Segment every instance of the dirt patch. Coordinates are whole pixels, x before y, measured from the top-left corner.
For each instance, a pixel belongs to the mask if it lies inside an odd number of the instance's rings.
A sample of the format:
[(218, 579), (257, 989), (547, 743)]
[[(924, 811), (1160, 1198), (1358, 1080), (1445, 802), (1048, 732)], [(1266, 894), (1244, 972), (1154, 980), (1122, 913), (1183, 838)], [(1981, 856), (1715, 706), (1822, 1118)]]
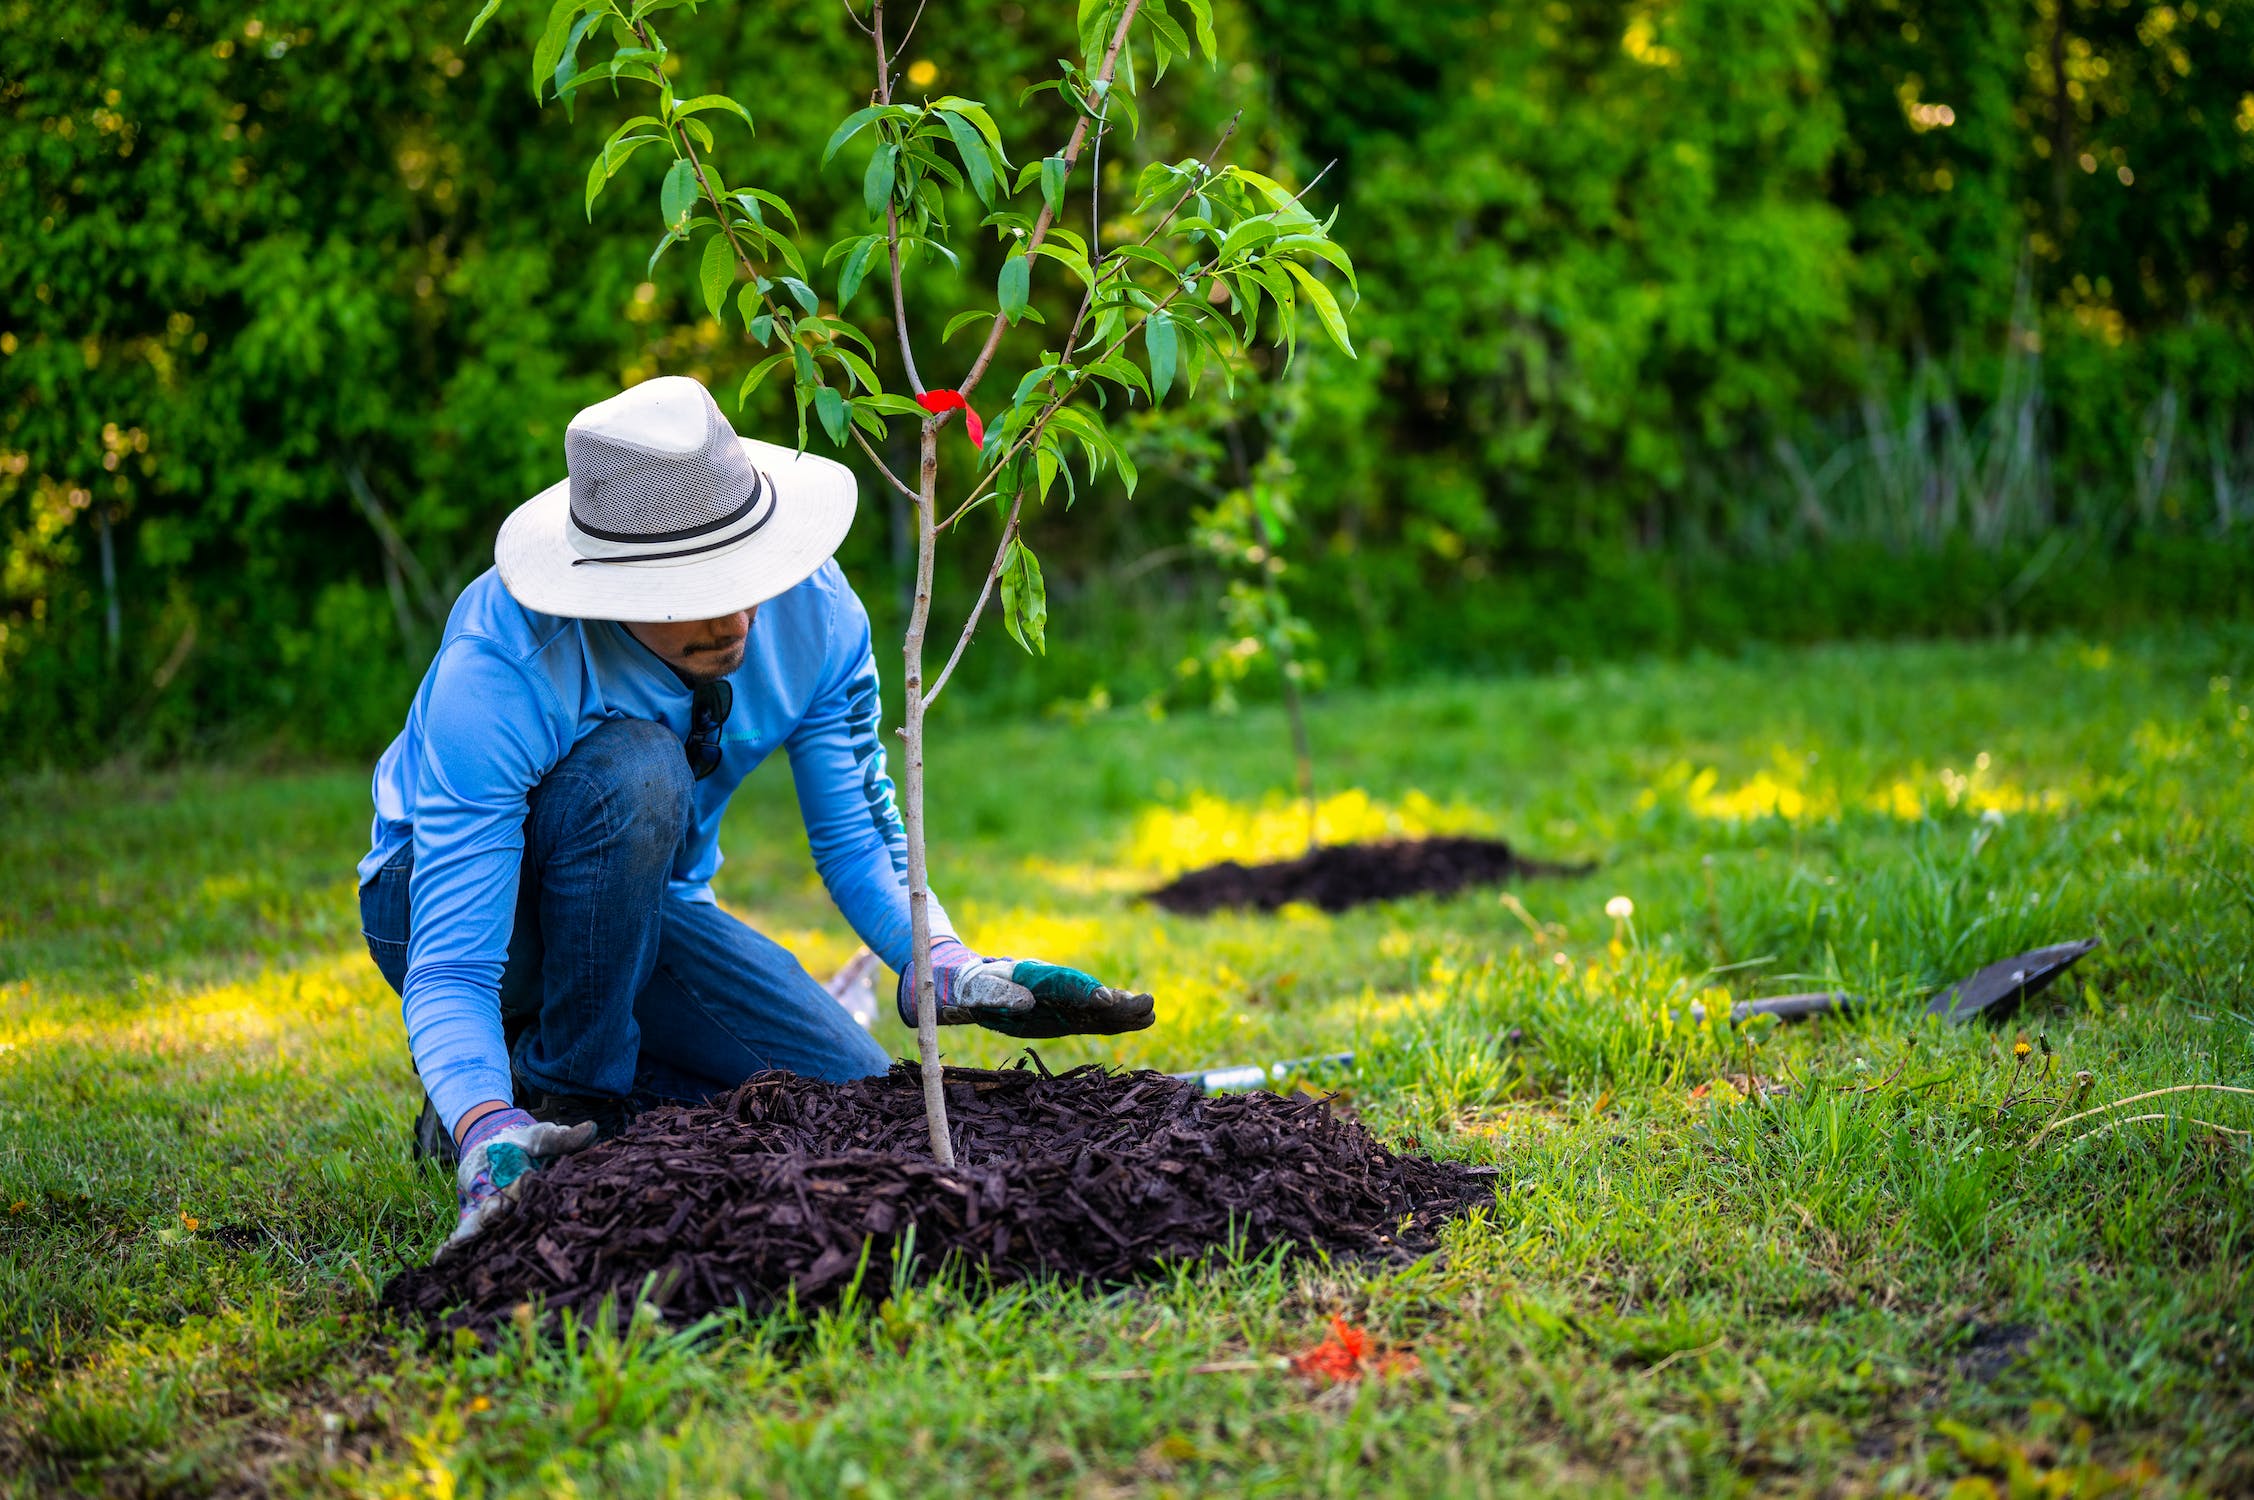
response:
[(928, 1156), (917, 1072), (903, 1063), (882, 1077), (836, 1086), (781, 1073), (761, 1074), (707, 1106), (653, 1110), (621, 1136), (561, 1161), (530, 1179), (520, 1201), (485, 1228), (474, 1251), (401, 1273), (383, 1291), (384, 1306), (442, 1326), (492, 1327), (530, 1297), (592, 1315), (608, 1293), (629, 1307), (647, 1277), (657, 1277), (649, 1300), (680, 1317), (737, 1304), (767, 1307), (794, 1288), (801, 1304), (833, 1299), (854, 1279), (866, 1252), (879, 1286), (912, 1227), (915, 1271), (925, 1275), (951, 1256), (1004, 1282), (1046, 1274), (1089, 1283), (1128, 1278), (1233, 1241), (1252, 1253), (1283, 1242), (1342, 1254), (1406, 1258), (1425, 1249), (1445, 1214), (1489, 1192), (1493, 1173), (1391, 1152), (1320, 1099), (1259, 1093), (1214, 1097), (1158, 1072), (1113, 1073), (1091, 1065), (1051, 1076), (1036, 1064), (1004, 1071), (947, 1070), (957, 1168), (942, 1170)]
[(1993, 1385), (2026, 1354), (2040, 1331), (2034, 1325), (2015, 1323), (1984, 1324), (1969, 1324), (1966, 1339), (1953, 1350), (1956, 1373), (1962, 1378), (1985, 1385)]
[(1248, 866), (1230, 860), (1191, 871), (1147, 895), (1154, 904), (1178, 914), (1201, 915), (1225, 908), (1272, 910), (1291, 902), (1305, 902), (1331, 913), (1359, 905), (1425, 893), (1448, 894), (1465, 888), (1547, 876), (1578, 876), (1594, 867), (1523, 859), (1506, 842), (1464, 835), (1326, 846), (1291, 860)]

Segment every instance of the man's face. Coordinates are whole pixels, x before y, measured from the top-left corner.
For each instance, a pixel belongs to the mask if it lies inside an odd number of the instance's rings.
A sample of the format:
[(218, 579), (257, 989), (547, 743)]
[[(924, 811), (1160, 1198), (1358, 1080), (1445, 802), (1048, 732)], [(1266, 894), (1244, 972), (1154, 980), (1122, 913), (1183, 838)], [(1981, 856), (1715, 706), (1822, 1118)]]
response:
[(756, 614), (756, 607), (717, 618), (693, 622), (629, 623), (625, 626), (635, 638), (666, 662), (677, 674), (693, 686), (724, 678), (742, 663), (748, 634)]

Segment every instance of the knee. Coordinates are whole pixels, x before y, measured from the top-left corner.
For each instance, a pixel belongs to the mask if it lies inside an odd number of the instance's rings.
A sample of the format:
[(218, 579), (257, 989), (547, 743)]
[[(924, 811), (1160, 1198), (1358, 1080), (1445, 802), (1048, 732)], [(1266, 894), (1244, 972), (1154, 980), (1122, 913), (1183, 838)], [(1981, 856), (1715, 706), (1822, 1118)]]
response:
[(659, 723), (623, 718), (606, 723), (584, 736), (543, 784), (545, 815), (556, 816), (578, 837), (595, 836), (626, 845), (632, 853), (669, 861), (686, 832), (694, 785), (681, 742)]
[(883, 1075), (890, 1070), (892, 1060), (885, 1050), (870, 1034), (848, 1018), (849, 1025), (840, 1028), (842, 1041), (833, 1064), (834, 1073), (824, 1081), (844, 1083), (861, 1078)]

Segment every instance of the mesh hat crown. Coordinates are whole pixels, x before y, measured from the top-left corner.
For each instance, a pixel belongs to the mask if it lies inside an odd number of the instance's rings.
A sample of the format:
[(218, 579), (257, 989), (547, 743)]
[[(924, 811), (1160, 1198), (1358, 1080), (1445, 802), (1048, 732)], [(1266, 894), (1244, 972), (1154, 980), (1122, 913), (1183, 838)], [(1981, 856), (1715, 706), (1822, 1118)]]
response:
[(569, 482), (569, 540), (584, 562), (683, 561), (730, 548), (749, 539), (774, 518), (778, 503), (777, 487), (755, 464), (704, 386), (690, 378), (670, 375), (649, 380), (579, 413), (568, 426), (565, 442)]

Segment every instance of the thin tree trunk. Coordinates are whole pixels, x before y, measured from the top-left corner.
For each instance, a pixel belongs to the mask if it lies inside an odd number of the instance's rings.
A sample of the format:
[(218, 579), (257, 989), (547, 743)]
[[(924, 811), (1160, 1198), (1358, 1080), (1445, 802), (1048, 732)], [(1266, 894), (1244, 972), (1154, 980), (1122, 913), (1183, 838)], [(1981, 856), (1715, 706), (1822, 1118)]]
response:
[(1313, 853), (1319, 846), (1318, 808), (1313, 777), (1311, 749), (1303, 714), (1299, 686), (1287, 648), (1283, 674), (1284, 695), (1293, 743), (1299, 789), (1306, 811), (1308, 852)]
[(904, 645), (904, 755), (900, 781), (907, 850), (912, 953), (912, 978), (925, 1107), (933, 1156), (942, 1167), (955, 1165), (943, 1087), (936, 1015), (936, 997), (930, 957), (931, 935), (925, 823), (923, 650), (930, 613), (936, 537), (937, 423), (928, 420), (922, 428), (917, 523), (917, 561), (916, 586)]
[[(1286, 606), (1270, 567), (1276, 558), (1277, 541), (1258, 505), (1252, 507), (1253, 521), (1265, 554), (1261, 563), (1262, 585), (1268, 599), (1269, 622), (1276, 632), (1274, 640), (1292, 740), (1299, 791), (1306, 810), (1308, 852), (1313, 853), (1319, 846), (1318, 810), (1313, 777), (1311, 747), (1305, 723), (1297, 674), (1295, 653), (1280, 624)], [(1248, 487), (1250, 483), (1240, 445), (1237, 452), (1237, 467)], [(1229, 432), (1234, 443), (1236, 436), (1233, 423)]]
[(97, 512), (100, 570), (105, 599), (105, 636), (108, 662), (113, 673), (117, 666), (121, 649), (122, 631), (110, 513), (103, 508)]
[(2058, 244), (2067, 244), (2069, 188), (2069, 158), (2073, 142), (2071, 105), (2067, 73), (2068, 9), (2070, 0), (2053, 0), (2054, 14), (2048, 49), (2048, 63), (2052, 94), (2051, 145), (2053, 228)]

